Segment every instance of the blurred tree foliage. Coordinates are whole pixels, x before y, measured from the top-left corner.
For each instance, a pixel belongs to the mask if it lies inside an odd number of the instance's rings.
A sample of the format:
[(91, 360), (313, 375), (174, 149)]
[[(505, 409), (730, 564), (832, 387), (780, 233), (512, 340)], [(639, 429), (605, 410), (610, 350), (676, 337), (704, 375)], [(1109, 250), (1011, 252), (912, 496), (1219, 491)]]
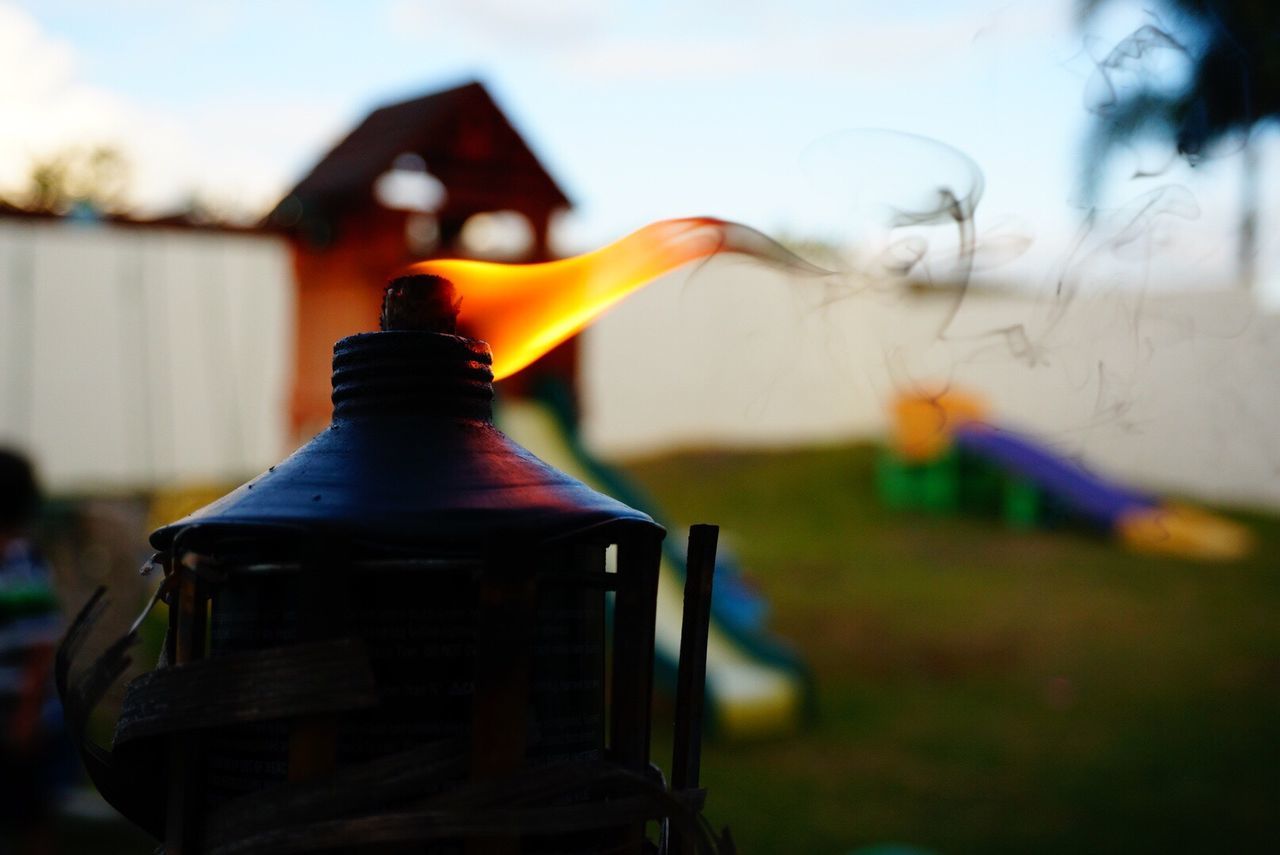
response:
[(78, 205), (86, 205), (95, 211), (109, 213), (121, 212), (127, 208), (126, 200), (131, 174), (130, 164), (119, 150), (108, 144), (86, 147), (68, 147), (40, 156), (32, 162), (26, 187), (15, 200), (21, 206), (31, 210), (60, 213), (66, 213)]
[[(1156, 0), (1150, 10), (1156, 23), (1143, 26), (1113, 48), (1099, 64), (1101, 90), (1093, 103), (1096, 120), (1085, 147), (1083, 182), (1087, 198), (1096, 198), (1102, 169), (1115, 148), (1146, 138), (1171, 143), (1177, 154), (1193, 164), (1204, 158), (1212, 146), (1225, 141), (1236, 142), (1242, 155), (1243, 180), (1238, 251), (1240, 282), (1247, 287), (1254, 285), (1258, 210), (1259, 156), (1254, 131), (1259, 123), (1280, 116), (1280, 4), (1273, 0)], [(1078, 0), (1078, 21), (1086, 24), (1101, 8), (1115, 4), (1113, 0)], [(1157, 55), (1180, 57), (1183, 73), (1170, 80), (1169, 65), (1152, 60)], [(1164, 74), (1148, 72), (1163, 68)]]

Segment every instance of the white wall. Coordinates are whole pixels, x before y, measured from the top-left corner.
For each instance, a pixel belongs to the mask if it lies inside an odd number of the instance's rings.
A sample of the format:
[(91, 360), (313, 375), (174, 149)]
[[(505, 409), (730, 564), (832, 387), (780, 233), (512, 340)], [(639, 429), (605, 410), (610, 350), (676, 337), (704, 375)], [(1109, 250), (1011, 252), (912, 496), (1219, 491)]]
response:
[[(986, 393), (1000, 421), (1035, 432), (1060, 450), (1136, 484), (1214, 499), (1280, 506), (1280, 318), (1260, 312), (1245, 294), (1218, 292), (1155, 295), (1094, 288), (1070, 298), (967, 295), (944, 335), (939, 333), (953, 302), (947, 294), (910, 294), (891, 282), (861, 287), (793, 281), (727, 257), (689, 274), (670, 276), (627, 300), (585, 334), (583, 376), (587, 439), (602, 453), (618, 456), (705, 445), (770, 447), (878, 436), (885, 427), (884, 405), (897, 388), (945, 379)], [(177, 482), (237, 480), (260, 471), (287, 451), (286, 400), (292, 345), (292, 277), (285, 245), (271, 238), (194, 231), (0, 220), (0, 441), (32, 450), (52, 490), (128, 489)]]
[(268, 237), (184, 230), (0, 219), (0, 442), (21, 447), (34, 454), (47, 487), (55, 491), (140, 488), (172, 482), (227, 481), (253, 474), (276, 460), (284, 449), (287, 378), (292, 345), (292, 275), (284, 243)]
[(956, 299), (951, 293), (910, 293), (892, 282), (860, 287), (794, 281), (724, 258), (691, 275), (673, 275), (630, 298), (588, 331), (583, 352), (587, 439), (600, 451), (617, 457), (701, 445), (775, 446), (878, 436), (886, 426), (884, 405), (897, 389), (947, 380), (987, 395), (999, 422), (1034, 432), (1058, 449), (1102, 471), (1144, 486), (1209, 499), (1280, 507), (1280, 317), (1262, 313), (1247, 294), (1223, 292), (1144, 294), (1109, 286), (1071, 295), (1003, 296), (973, 291), (963, 297), (953, 321), (941, 332)]

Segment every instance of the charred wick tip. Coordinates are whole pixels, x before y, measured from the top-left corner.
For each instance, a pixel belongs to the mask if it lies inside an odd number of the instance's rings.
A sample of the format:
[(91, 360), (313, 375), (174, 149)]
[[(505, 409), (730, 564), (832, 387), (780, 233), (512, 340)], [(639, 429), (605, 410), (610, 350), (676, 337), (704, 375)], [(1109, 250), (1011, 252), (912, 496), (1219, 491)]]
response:
[(445, 278), (430, 274), (412, 274), (392, 279), (385, 288), (380, 322), (381, 330), (411, 330), (455, 334), (458, 314), (462, 299), (457, 297), (453, 284)]

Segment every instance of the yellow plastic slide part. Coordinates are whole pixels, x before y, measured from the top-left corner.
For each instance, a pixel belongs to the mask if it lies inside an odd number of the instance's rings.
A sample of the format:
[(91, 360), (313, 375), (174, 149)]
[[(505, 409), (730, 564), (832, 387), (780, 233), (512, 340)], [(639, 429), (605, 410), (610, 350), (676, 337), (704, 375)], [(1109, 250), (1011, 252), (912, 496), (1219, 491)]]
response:
[(986, 402), (974, 394), (953, 390), (949, 390), (936, 395), (916, 394), (902, 394), (892, 404), (893, 424), (892, 446), (902, 458), (912, 462), (924, 462), (937, 458), (950, 446), (951, 434), (956, 427), (964, 423), (983, 420), (987, 410)]
[(1203, 510), (1183, 505), (1168, 505), (1128, 513), (1121, 517), (1115, 529), (1124, 543), (1136, 551), (1167, 554), (1196, 559), (1225, 561), (1243, 558), (1252, 551), (1254, 544), (1252, 532), (1244, 526)]
[[(797, 730), (804, 712), (805, 692), (800, 676), (777, 665), (757, 659), (720, 628), (713, 618), (709, 633), (706, 672), (706, 690), (715, 718), (713, 730), (727, 740), (746, 740), (779, 736)], [(549, 464), (596, 489), (602, 489), (566, 441), (559, 423), (544, 405), (526, 400), (507, 398), (496, 411), (498, 424), (507, 434)], [(654, 643), (662, 655), (673, 662), (678, 659), (683, 609), (683, 580), (664, 555), (660, 567)]]
[(215, 501), (238, 486), (234, 481), (224, 483), (195, 483), (175, 484), (156, 489), (152, 495), (148, 508), (147, 529), (151, 531), (174, 522)]

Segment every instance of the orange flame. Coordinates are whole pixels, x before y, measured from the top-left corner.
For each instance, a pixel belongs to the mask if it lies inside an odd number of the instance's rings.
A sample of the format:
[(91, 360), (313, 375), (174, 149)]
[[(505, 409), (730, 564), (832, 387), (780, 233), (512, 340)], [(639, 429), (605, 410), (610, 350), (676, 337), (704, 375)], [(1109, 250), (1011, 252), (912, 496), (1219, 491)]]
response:
[(451, 280), (461, 301), (458, 324), (468, 335), (488, 342), (493, 350), (495, 380), (512, 375), (579, 331), (625, 297), (655, 279), (690, 262), (724, 252), (744, 254), (766, 262), (810, 273), (823, 273), (760, 232), (742, 225), (710, 217), (659, 220), (605, 247), (572, 258), (537, 264), (506, 264), (460, 259), (429, 260), (412, 265), (403, 274), (431, 274)]

